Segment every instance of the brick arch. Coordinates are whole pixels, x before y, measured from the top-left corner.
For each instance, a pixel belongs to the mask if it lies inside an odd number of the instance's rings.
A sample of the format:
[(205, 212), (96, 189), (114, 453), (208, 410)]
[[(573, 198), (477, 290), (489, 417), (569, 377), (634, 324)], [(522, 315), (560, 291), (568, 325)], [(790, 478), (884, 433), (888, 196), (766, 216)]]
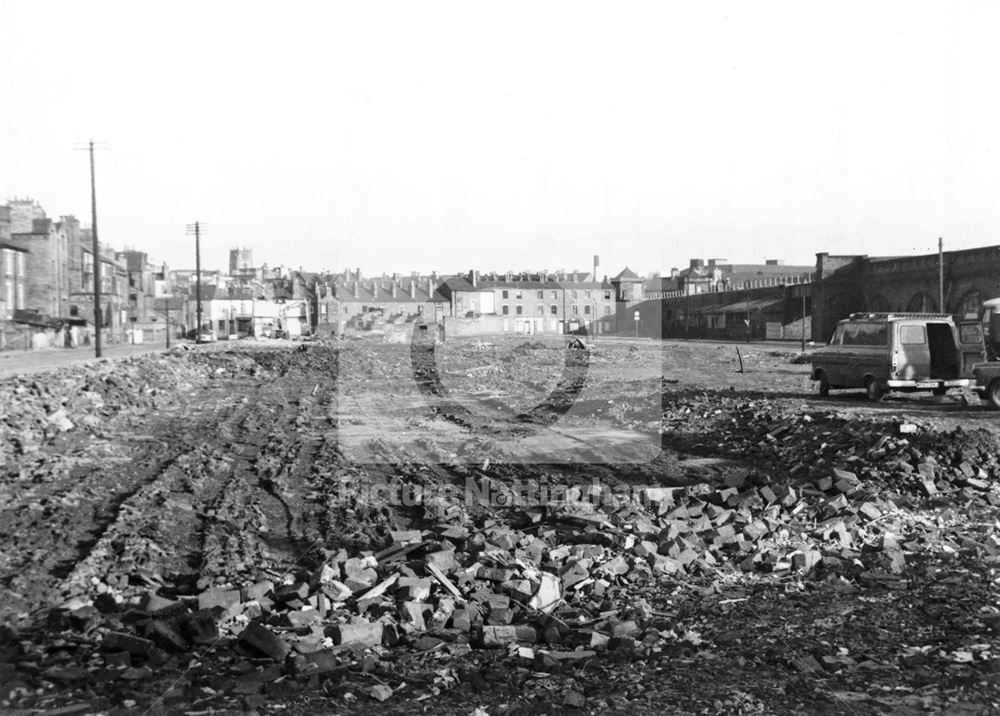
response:
[(909, 301), (906, 308), (906, 312), (937, 312), (937, 303), (932, 296), (925, 292), (921, 292), (915, 293)]
[(955, 305), (955, 315), (962, 317), (969, 315), (973, 315), (978, 317), (982, 309), (982, 303), (983, 299), (982, 292), (976, 288), (971, 288), (966, 291)]

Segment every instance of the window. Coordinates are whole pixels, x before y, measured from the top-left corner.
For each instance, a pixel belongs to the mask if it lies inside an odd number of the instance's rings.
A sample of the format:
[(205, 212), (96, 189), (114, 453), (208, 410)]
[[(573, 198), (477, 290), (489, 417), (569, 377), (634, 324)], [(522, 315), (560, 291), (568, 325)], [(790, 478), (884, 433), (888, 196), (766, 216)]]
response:
[(574, 289), (572, 292), (572, 298), (575, 299), (579, 298), (579, 294), (578, 290)]
[(517, 305), (516, 308), (516, 315), (522, 315), (523, 313), (523, 308), (521, 305)]
[(926, 345), (926, 331), (924, 325), (901, 325), (899, 329), (900, 341), (902, 345)]
[(584, 314), (586, 315), (590, 315), (591, 313), (591, 306), (588, 304), (584, 306)]
[(343, 312), (344, 314), (348, 314), (349, 312), (349, 307), (348, 305), (344, 305), (343, 308)]
[[(607, 316), (611, 315), (611, 307), (609, 306), (604, 306), (604, 315)], [(669, 319), (669, 314), (668, 317)]]
[(541, 300), (545, 299), (544, 298), (544, 291), (542, 290), (538, 290), (537, 293), (537, 298)]
[(518, 300), (522, 299), (523, 295), (521, 290), (517, 290), (515, 293), (515, 299), (519, 299)]
[(982, 326), (977, 323), (974, 324), (970, 323), (960, 325), (960, 342), (964, 344), (970, 344), (981, 345), (983, 341), (983, 337)]
[(552, 290), (554, 291), (551, 291), (551, 298), (552, 300), (556, 300), (558, 296), (558, 294), (556, 290)]
[(576, 316), (579, 312), (578, 310), (578, 306), (574, 304), (571, 311), (572, 315)]
[(585, 293), (585, 297), (586, 299), (590, 299), (591, 297), (591, 292), (590, 290), (586, 290)]
[(883, 346), (887, 344), (887, 332), (885, 323), (851, 323), (846, 325), (843, 337), (842, 345), (870, 345)]
[(544, 305), (540, 304), (539, 303), (536, 307), (536, 314), (540, 316), (544, 316)]
[(550, 306), (550, 314), (554, 316), (559, 314), (558, 313), (558, 307), (555, 303)]
[(509, 306), (507, 305), (503, 305), (501, 309), (501, 311), (502, 315), (509, 315)]
[(836, 328), (830, 340), (830, 345), (841, 345), (844, 333), (844, 324), (839, 324)]
[(604, 294), (604, 300), (606, 301), (610, 301), (611, 299), (611, 291), (605, 289)]
[(502, 290), (501, 293), (502, 299), (506, 300), (507, 299), (509, 298), (509, 291), (507, 290)]
[(456, 308), (458, 309), (462, 309), (463, 307), (463, 299), (461, 296), (457, 296), (456, 299)]

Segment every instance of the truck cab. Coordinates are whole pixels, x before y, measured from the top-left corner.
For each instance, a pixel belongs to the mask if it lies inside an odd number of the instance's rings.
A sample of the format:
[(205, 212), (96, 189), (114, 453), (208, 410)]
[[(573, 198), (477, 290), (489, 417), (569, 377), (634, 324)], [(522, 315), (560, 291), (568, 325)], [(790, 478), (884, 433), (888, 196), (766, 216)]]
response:
[(972, 371), (975, 381), (974, 389), (995, 408), (1000, 409), (1000, 298), (995, 298), (984, 302), (981, 326), (985, 350), (984, 361), (973, 364)]

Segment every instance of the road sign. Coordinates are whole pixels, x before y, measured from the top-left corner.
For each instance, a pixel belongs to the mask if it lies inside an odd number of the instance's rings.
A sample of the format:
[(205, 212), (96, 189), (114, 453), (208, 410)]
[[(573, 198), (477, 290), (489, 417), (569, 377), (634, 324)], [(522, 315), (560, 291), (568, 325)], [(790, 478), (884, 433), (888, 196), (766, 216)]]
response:
[(635, 321), (639, 321), (640, 319), (640, 313), (639, 311), (635, 311), (634, 314), (634, 319)]

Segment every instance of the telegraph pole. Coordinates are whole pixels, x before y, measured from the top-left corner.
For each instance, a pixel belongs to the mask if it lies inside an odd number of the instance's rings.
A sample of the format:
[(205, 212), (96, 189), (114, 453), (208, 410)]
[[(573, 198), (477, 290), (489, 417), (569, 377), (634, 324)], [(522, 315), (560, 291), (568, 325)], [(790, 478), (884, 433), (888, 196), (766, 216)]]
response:
[(164, 301), (166, 325), (166, 348), (169, 349), (170, 347), (170, 305), (169, 298), (165, 298)]
[(802, 300), (802, 320), (801, 343), (801, 352), (805, 354), (806, 346), (806, 284), (801, 284)]
[(943, 313), (945, 312), (944, 297), (944, 278), (943, 255), (943, 238), (939, 237), (938, 247), (939, 249), (939, 310)]
[(95, 166), (94, 157), (94, 144), (92, 139), (89, 144), (90, 172), (91, 184), (92, 236), (94, 291), (94, 315), (95, 337), (95, 358), (101, 358), (101, 305), (100, 301), (101, 293), (100, 259), (97, 222), (96, 195)]
[(194, 234), (196, 241), (196, 343), (201, 344), (202, 311), (201, 296), (200, 263), (200, 233), (203, 227), (200, 222), (196, 222), (187, 226), (187, 235)]
[[(93, 276), (94, 280), (93, 293), (94, 335), (95, 357), (101, 358), (101, 308), (100, 304), (101, 294), (100, 259), (97, 220), (96, 198), (95, 163), (94, 156), (95, 142), (91, 139), (86, 146), (75, 146), (76, 150), (89, 151), (91, 193), (92, 233), (93, 268)], [(97, 149), (105, 149), (105, 146), (101, 146)]]

